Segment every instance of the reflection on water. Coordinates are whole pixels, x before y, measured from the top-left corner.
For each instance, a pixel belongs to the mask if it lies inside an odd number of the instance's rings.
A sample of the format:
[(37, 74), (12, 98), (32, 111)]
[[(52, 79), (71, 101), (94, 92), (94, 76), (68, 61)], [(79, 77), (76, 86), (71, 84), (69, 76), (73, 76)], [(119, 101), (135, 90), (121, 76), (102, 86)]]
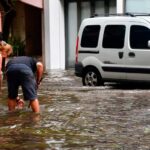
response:
[[(39, 91), (38, 95), (40, 100), (41, 110), (41, 114), (33, 114), (30, 109), (27, 108), (28, 104), (26, 102), (24, 110), (17, 110), (12, 113), (8, 113), (6, 104), (7, 96), (7, 92), (6, 83), (3, 84), (3, 93), (0, 98), (0, 149), (13, 149), (17, 150), (24, 149), (31, 149), (29, 150), (36, 149), (42, 150), (55, 149), (60, 149), (76, 148), (84, 146), (87, 142), (89, 136), (82, 134), (73, 122), (79, 117), (80, 113), (80, 108), (82, 108), (78, 103), (78, 98), (74, 94), (70, 93), (66, 93), (63, 91), (63, 87), (71, 86), (72, 80), (66, 77), (62, 77), (62, 74), (56, 75), (50, 75), (54, 77), (52, 79), (48, 77), (43, 81), (45, 85), (41, 85), (41, 89)], [(49, 86), (48, 84), (52, 84)]]
[(62, 149), (69, 150), (75, 149), (92, 150), (132, 150), (149, 150), (150, 146), (149, 142), (150, 136), (150, 125), (149, 127), (150, 119), (150, 100), (149, 98), (150, 90), (127, 90), (112, 89), (109, 86), (93, 88), (82, 87), (81, 83), (74, 77), (72, 72), (59, 72), (46, 75), (38, 92), (41, 109), (41, 114), (35, 114), (27, 107), (28, 103), (25, 104), (25, 108), (22, 110), (17, 110), (13, 113), (9, 113), (6, 106), (7, 92), (6, 83), (3, 84), (3, 92), (0, 98), (0, 150), (13, 150), (11, 149), (20, 150), (58, 150)]

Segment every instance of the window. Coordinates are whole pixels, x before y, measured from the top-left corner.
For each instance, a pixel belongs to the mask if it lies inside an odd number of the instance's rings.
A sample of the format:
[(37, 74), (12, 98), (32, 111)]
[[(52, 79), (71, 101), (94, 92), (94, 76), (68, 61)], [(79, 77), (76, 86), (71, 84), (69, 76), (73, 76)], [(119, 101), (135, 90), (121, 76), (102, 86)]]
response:
[(81, 40), (81, 46), (84, 47), (88, 47), (93, 48), (97, 47), (98, 43), (99, 36), (100, 30), (100, 26), (98, 25), (88, 25), (90, 26), (86, 26), (83, 31), (83, 34)]
[(149, 49), (148, 44), (148, 40), (150, 40), (150, 29), (144, 26), (137, 25), (133, 25), (132, 27), (131, 25), (130, 38), (130, 44), (131, 48), (136, 49)]
[(106, 48), (123, 48), (124, 44), (125, 34), (125, 26), (123, 25), (107, 25), (105, 28), (103, 40), (103, 47)]
[(129, 12), (144, 13), (150, 13), (150, 0), (125, 0), (125, 12)]

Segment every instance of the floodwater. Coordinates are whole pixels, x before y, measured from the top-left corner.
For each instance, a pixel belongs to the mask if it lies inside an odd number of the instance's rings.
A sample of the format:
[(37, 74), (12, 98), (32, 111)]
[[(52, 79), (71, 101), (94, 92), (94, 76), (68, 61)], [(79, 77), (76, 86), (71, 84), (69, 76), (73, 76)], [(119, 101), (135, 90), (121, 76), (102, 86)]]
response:
[(132, 87), (130, 85), (126, 87), (111, 85), (106, 85), (102, 87), (83, 87), (79, 78), (75, 77), (73, 71), (62, 71), (52, 72), (46, 75), (45, 76), (39, 89), (38, 94), (40, 102), (41, 114), (34, 114), (28, 107), (27, 101), (23, 110), (17, 110), (10, 114), (7, 109), (7, 90), (5, 81), (3, 82), (2, 93), (0, 97), (0, 150), (150, 150), (150, 88)]

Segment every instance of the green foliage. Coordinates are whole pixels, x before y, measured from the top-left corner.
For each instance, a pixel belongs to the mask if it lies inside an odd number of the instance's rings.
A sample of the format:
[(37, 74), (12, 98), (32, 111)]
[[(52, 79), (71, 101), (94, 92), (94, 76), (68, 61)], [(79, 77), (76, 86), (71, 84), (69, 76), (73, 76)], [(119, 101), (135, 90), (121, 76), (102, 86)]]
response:
[(12, 3), (14, 4), (19, 0), (12, 0)]
[(12, 48), (13, 46), (13, 55), (16, 56), (20, 56), (24, 55), (25, 45), (25, 41), (23, 40), (20, 39), (22, 38), (15, 37), (11, 37), (10, 39), (9, 37), (8, 43), (11, 44)]

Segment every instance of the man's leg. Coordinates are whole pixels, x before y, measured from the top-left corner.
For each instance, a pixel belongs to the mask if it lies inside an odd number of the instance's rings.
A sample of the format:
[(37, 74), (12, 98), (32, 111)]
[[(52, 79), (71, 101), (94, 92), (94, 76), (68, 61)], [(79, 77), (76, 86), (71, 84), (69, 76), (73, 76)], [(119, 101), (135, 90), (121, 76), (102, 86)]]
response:
[(8, 98), (8, 107), (9, 111), (14, 111), (17, 104), (16, 101), (16, 99), (12, 99)]
[(2, 60), (2, 72), (5, 72), (5, 66), (6, 58), (3, 57)]
[(40, 108), (38, 99), (34, 99), (36, 100), (32, 100), (30, 101), (30, 105), (31, 107), (33, 112), (38, 113), (40, 112)]

